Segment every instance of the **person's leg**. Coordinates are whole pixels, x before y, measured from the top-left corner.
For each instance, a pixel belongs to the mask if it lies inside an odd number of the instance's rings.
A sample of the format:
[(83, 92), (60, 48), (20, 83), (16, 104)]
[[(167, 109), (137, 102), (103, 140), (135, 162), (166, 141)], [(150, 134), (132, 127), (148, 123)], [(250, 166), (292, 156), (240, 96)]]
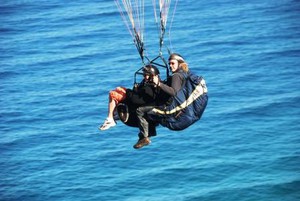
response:
[(110, 96), (109, 99), (108, 111), (108, 115), (107, 119), (113, 119), (113, 114), (117, 104), (116, 103), (115, 99), (114, 101)]
[(146, 117), (147, 112), (151, 111), (154, 108), (151, 106), (143, 106), (145, 107), (140, 107), (136, 110), (138, 121), (139, 119), (138, 125), (139, 123), (139, 135), (138, 133), (139, 138), (138, 142), (133, 146), (135, 149), (143, 148), (142, 147), (150, 144), (151, 142), (149, 136), (148, 138), (149, 132), (149, 123)]
[(117, 104), (124, 100), (126, 97), (126, 88), (124, 87), (118, 87), (114, 90), (110, 91), (109, 96), (108, 114), (108, 119), (113, 119), (114, 115), (114, 112), (116, 108)]
[(115, 91), (111, 91), (109, 95), (108, 113), (108, 115), (104, 122), (99, 128), (101, 130), (106, 130), (116, 125), (116, 123), (113, 117), (114, 111), (116, 107), (117, 103), (117, 101), (113, 98), (116, 96), (116, 92)]
[(147, 117), (146, 119), (147, 112), (151, 111), (153, 108), (153, 106), (143, 106), (145, 107), (141, 107), (137, 108), (136, 112), (138, 120), (139, 120), (139, 128), (140, 132), (139, 133), (139, 137), (142, 138), (148, 137), (149, 133), (149, 123)]

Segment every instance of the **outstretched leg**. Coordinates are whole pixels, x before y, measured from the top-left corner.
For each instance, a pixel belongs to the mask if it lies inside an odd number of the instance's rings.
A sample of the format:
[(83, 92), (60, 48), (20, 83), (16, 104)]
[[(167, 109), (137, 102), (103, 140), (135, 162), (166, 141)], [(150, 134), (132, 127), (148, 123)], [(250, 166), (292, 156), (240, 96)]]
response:
[(101, 130), (106, 130), (116, 125), (116, 122), (114, 121), (113, 114), (116, 107), (117, 103), (111, 96), (111, 92), (109, 98), (108, 111), (108, 115), (104, 122), (99, 128)]
[(124, 87), (118, 87), (114, 90), (110, 91), (109, 96), (108, 112), (108, 116), (101, 127), (98, 129), (102, 130), (106, 130), (116, 125), (116, 123), (113, 117), (114, 112), (118, 103), (122, 101), (126, 98), (126, 88)]

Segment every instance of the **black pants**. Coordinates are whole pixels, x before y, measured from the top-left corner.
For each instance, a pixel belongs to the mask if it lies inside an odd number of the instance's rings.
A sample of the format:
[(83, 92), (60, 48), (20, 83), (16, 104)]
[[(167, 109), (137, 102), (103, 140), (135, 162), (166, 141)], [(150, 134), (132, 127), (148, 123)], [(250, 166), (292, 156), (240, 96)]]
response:
[(144, 106), (142, 107), (137, 108), (136, 113), (137, 113), (137, 117), (139, 121), (138, 123), (140, 132), (139, 131), (139, 135), (138, 133), (140, 139), (142, 139), (146, 137), (156, 136), (156, 123), (152, 121), (150, 121), (147, 117), (147, 113), (151, 111), (154, 107), (152, 106)]

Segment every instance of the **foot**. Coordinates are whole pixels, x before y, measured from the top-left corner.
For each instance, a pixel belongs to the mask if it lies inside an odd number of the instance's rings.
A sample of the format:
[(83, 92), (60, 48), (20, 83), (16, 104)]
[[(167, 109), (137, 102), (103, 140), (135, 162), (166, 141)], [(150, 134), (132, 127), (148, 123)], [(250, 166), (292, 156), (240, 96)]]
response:
[(150, 144), (151, 143), (150, 138), (147, 137), (139, 140), (138, 141), (133, 147), (136, 149), (139, 149)]
[(109, 119), (107, 118), (104, 122), (102, 126), (99, 127), (100, 130), (106, 130), (116, 125), (116, 123), (113, 119)]

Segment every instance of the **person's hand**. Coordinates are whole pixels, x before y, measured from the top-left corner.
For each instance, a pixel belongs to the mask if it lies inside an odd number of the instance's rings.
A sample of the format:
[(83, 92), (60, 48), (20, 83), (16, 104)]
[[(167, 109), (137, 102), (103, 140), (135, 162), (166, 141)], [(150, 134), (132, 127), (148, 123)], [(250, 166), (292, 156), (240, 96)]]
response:
[(155, 85), (159, 85), (160, 79), (158, 75), (154, 75), (156, 76), (153, 76), (153, 82)]

